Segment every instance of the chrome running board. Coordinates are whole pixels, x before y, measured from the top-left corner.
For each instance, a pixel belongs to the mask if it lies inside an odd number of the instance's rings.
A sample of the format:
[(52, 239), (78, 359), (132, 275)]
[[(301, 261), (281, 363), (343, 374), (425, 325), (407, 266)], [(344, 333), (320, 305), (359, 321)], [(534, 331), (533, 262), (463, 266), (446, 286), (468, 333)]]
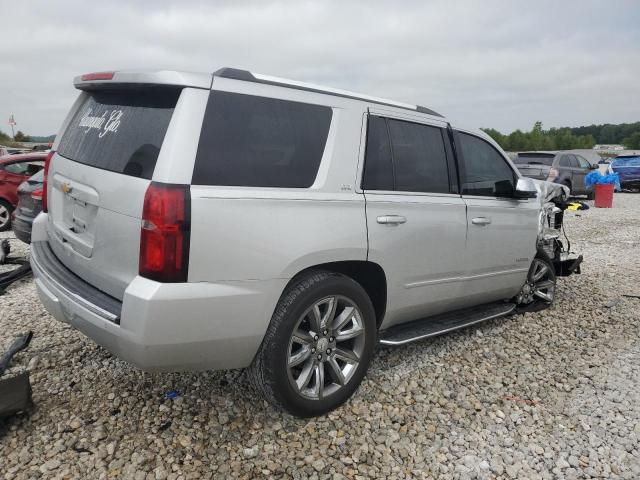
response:
[(507, 315), (515, 310), (516, 305), (512, 303), (496, 302), (462, 310), (455, 311), (418, 320), (394, 326), (380, 333), (380, 344), (397, 346), (440, 335), (472, 325), (477, 323)]

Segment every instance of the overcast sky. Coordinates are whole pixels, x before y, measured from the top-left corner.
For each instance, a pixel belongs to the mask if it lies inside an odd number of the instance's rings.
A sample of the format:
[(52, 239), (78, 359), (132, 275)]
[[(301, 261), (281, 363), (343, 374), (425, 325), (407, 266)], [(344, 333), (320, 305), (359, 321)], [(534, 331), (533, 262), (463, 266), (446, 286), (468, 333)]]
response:
[(226, 65), (423, 105), (476, 127), (493, 127), (507, 133), (517, 128), (529, 129), (537, 119), (547, 127), (640, 121), (640, 2), (636, 0), (582, 1), (430, 1), (414, 2), (338, 1), (292, 2), (192, 0), (184, 2), (152, 1), (63, 2), (3, 0), (0, 55), (0, 130), (8, 132), (7, 118), (14, 113), (19, 129), (34, 135), (54, 134), (75, 97), (72, 78), (79, 73), (122, 68), (164, 68), (211, 72)]

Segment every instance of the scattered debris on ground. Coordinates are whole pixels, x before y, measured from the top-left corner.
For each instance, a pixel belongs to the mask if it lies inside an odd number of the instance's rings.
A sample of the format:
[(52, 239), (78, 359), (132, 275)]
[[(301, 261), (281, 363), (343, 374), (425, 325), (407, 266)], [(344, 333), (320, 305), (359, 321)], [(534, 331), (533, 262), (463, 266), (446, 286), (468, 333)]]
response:
[[(36, 333), (29, 349), (14, 356), (14, 363), (30, 372), (35, 406), (25, 415), (12, 416), (0, 430), (0, 471), (5, 479), (56, 478), (115, 478), (154, 479), (291, 477), (296, 478), (419, 478), (464, 479), (640, 478), (640, 309), (637, 297), (640, 274), (640, 195), (616, 194), (612, 209), (592, 209), (565, 214), (565, 225), (574, 250), (584, 254), (582, 274), (559, 279), (556, 305), (549, 310), (494, 320), (456, 333), (398, 348), (380, 348), (361, 387), (345, 406), (322, 418), (299, 421), (259, 401), (236, 372), (210, 372), (194, 374), (146, 374), (120, 361), (75, 330), (51, 318), (40, 305), (31, 279), (23, 279), (11, 285), (0, 299), (0, 346), (20, 332), (32, 330)], [(13, 245), (15, 256), (24, 255), (26, 247)]]

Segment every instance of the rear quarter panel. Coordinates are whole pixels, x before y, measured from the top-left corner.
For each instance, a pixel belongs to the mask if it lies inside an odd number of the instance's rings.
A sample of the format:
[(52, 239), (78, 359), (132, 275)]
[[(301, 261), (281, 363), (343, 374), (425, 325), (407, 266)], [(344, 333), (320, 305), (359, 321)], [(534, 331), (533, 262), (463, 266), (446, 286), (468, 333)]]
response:
[(191, 243), (189, 266), (189, 281), (223, 281), (289, 279), (302, 270), (321, 263), (349, 260), (367, 260), (367, 237), (364, 195), (355, 191), (362, 121), (365, 108), (362, 103), (341, 98), (266, 85), (244, 85), (248, 83), (216, 78), (213, 85), (217, 89), (303, 102), (328, 105), (333, 109), (332, 121), (316, 180), (310, 188), (263, 188), (191, 185), (192, 207)]
[(304, 195), (293, 192), (252, 192), (239, 196), (237, 192), (221, 191), (212, 192), (205, 187), (192, 187), (192, 218), (189, 281), (217, 281), (287, 279), (304, 269), (317, 264), (345, 260), (366, 260), (366, 221), (364, 215), (364, 198), (345, 195), (341, 198), (329, 198), (324, 194), (312, 193)]

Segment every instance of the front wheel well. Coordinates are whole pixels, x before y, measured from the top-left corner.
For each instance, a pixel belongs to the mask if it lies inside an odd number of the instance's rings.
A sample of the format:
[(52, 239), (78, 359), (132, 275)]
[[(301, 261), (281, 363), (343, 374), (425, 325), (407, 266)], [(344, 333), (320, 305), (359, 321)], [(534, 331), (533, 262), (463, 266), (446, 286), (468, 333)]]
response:
[(364, 289), (371, 300), (375, 311), (377, 327), (380, 327), (386, 311), (387, 295), (387, 287), (386, 276), (383, 269), (378, 264), (368, 261), (344, 261), (330, 262), (309, 267), (299, 272), (289, 281), (285, 290), (301, 276), (315, 270), (321, 270), (339, 273), (349, 277), (361, 285)]

